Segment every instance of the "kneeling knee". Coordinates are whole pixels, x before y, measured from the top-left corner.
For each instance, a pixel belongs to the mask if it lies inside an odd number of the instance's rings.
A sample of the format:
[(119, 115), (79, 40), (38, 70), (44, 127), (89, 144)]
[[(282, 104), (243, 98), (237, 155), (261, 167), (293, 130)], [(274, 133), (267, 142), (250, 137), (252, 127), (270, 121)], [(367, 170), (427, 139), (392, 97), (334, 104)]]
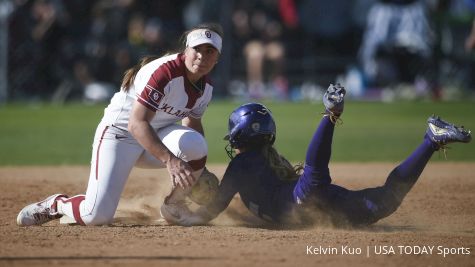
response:
[(190, 128), (183, 126), (174, 125), (165, 128), (159, 131), (158, 134), (162, 141), (173, 154), (179, 158), (187, 162), (195, 162), (200, 161), (198, 168), (192, 168), (196, 170), (203, 168), (206, 162), (206, 158), (208, 153), (208, 148), (207, 143), (203, 135), (196, 131)]
[(96, 226), (112, 224), (113, 220), (113, 214), (112, 216), (105, 214), (92, 214), (83, 218), (85, 225)]
[(208, 151), (208, 147), (206, 141), (203, 136), (199, 133), (194, 131), (189, 131), (182, 135), (179, 141), (179, 149), (180, 149), (182, 158), (186, 161), (193, 161), (200, 160), (207, 157)]

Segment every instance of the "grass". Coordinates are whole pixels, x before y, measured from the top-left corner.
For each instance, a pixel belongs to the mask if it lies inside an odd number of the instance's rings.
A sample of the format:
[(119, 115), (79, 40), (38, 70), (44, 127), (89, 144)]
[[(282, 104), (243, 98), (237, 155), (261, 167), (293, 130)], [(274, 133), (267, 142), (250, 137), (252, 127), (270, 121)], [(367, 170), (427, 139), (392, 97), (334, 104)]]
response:
[[(332, 160), (358, 162), (379, 161), (396, 162), (405, 159), (421, 141), (426, 128), (426, 120), (429, 115), (435, 113), (452, 122), (465, 125), (468, 129), (475, 129), (475, 106), (473, 102), (405, 102), (389, 103), (347, 101), (343, 118), (344, 123), (335, 129), (333, 144)], [(64, 106), (12, 104), (0, 108), (0, 165), (58, 165), (67, 164), (80, 165), (89, 163), (93, 136), (96, 127), (102, 116), (105, 105), (88, 106), (81, 104), (69, 104)], [(276, 146), (280, 152), (293, 162), (304, 161), (307, 145), (321, 117), (322, 105), (309, 103), (284, 103), (270, 102), (265, 104), (273, 111), (278, 130)], [(228, 114), (240, 104), (226, 101), (214, 101), (209, 107), (203, 119), (206, 135), (209, 145), (209, 163), (224, 163), (228, 161), (224, 150), (225, 142), (221, 138), (226, 134)], [(468, 144), (454, 144), (448, 152), (448, 160), (453, 161), (475, 161), (474, 143)], [(435, 155), (432, 159), (438, 161), (444, 160), (443, 155)]]

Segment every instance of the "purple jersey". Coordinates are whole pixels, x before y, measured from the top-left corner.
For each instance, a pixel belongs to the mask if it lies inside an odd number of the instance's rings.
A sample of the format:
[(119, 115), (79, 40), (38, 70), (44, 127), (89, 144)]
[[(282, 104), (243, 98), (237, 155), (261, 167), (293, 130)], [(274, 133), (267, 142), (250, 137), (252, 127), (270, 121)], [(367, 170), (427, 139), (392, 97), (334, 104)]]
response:
[(243, 202), (250, 211), (256, 215), (266, 220), (271, 221), (278, 222), (284, 219), (292, 209), (294, 205), (293, 191), (297, 181), (281, 181), (275, 173), (266, 162), (264, 157), (259, 151), (249, 151), (238, 154), (230, 163), (221, 182), (216, 200), (208, 206), (208, 210), (213, 213), (218, 214), (226, 208), (236, 193), (239, 193)]

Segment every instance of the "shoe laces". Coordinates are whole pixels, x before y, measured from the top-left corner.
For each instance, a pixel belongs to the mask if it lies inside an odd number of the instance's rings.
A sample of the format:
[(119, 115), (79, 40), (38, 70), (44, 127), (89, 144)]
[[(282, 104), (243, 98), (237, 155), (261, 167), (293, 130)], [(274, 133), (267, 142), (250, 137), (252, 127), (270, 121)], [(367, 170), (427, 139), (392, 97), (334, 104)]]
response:
[(51, 220), (55, 218), (55, 215), (51, 214), (50, 211), (52, 211), (48, 208), (47, 208), (42, 211), (33, 213), (34, 220), (40, 223), (44, 223)]
[(343, 120), (340, 117), (340, 115), (338, 115), (331, 111), (326, 111), (328, 112), (324, 112), (320, 113), (323, 114), (323, 117), (329, 117), (330, 121), (334, 124), (337, 125), (341, 125), (343, 124)]
[(447, 157), (447, 150), (452, 148), (447, 146), (447, 143), (435, 141), (437, 140), (431, 138), (436, 145), (437, 145), (436, 149), (439, 153), (439, 156), (442, 150), (445, 160), (449, 159)]
[(450, 149), (452, 149), (446, 145), (440, 145), (439, 148), (439, 154), (440, 156), (440, 151), (442, 151), (445, 159), (446, 160), (448, 159), (447, 154), (447, 150)]

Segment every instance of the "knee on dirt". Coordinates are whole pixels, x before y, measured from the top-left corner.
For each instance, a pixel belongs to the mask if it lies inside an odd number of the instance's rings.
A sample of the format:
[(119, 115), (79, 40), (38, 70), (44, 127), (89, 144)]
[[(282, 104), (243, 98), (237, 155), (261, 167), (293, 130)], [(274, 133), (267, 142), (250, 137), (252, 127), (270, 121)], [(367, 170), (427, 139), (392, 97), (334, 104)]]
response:
[(115, 212), (115, 211), (105, 211), (101, 212), (93, 212), (86, 216), (82, 217), (84, 224), (90, 226), (96, 226), (112, 224)]

